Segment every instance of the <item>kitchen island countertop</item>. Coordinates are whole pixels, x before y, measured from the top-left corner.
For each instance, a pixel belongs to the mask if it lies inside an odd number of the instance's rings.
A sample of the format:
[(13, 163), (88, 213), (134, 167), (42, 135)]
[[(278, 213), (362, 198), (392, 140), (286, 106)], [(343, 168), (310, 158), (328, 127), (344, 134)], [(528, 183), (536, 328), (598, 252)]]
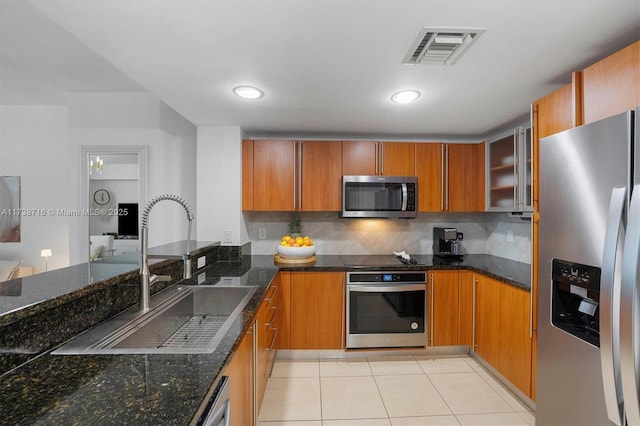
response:
[[(0, 410), (3, 424), (65, 424), (89, 422), (93, 424), (190, 424), (205, 396), (217, 383), (241, 339), (248, 329), (277, 270), (292, 271), (342, 271), (372, 269), (377, 267), (357, 268), (345, 265), (338, 255), (318, 255), (315, 264), (296, 267), (274, 265), (273, 256), (255, 255), (243, 257), (237, 261), (219, 261), (202, 270), (191, 279), (181, 281), (181, 285), (213, 285), (226, 282), (236, 285), (255, 285), (257, 290), (242, 314), (232, 326), (214, 352), (210, 354), (166, 355), (51, 355), (49, 351), (0, 376)], [(399, 263), (395, 270), (471, 269), (526, 289), (530, 288), (530, 265), (486, 255), (466, 255), (461, 262), (443, 263), (440, 259), (425, 255), (415, 257), (422, 264), (409, 266)]]

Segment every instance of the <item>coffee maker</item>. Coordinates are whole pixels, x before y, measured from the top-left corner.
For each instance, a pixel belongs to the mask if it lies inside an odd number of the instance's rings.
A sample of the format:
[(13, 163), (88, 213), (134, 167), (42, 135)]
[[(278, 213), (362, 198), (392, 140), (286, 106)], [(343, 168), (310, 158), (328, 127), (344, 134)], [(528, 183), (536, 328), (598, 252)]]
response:
[(437, 256), (449, 259), (460, 259), (462, 256), (462, 250), (461, 241), (463, 238), (463, 233), (459, 232), (455, 228), (433, 227), (433, 252), (435, 256)]

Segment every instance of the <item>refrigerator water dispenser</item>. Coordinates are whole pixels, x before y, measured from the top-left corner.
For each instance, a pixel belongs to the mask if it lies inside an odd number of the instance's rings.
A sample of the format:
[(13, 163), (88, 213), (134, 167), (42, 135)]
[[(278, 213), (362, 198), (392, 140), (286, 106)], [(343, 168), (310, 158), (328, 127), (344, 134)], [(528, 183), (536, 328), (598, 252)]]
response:
[(553, 259), (552, 266), (552, 325), (597, 347), (600, 346), (599, 316), (600, 268), (557, 259)]

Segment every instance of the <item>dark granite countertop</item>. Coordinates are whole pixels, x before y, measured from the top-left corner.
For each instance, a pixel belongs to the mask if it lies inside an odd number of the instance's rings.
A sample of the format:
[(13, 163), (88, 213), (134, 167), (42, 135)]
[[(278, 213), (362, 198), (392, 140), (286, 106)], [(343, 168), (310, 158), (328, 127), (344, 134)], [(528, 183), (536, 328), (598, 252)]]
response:
[[(189, 424), (208, 391), (214, 387), (255, 315), (269, 285), (278, 270), (297, 271), (345, 271), (355, 269), (344, 264), (340, 256), (334, 255), (318, 256), (315, 264), (295, 267), (274, 265), (273, 256), (247, 256), (231, 261), (219, 261), (200, 271), (193, 278), (179, 282), (185, 285), (246, 285), (257, 286), (257, 290), (241, 316), (237, 319), (215, 351), (210, 354), (162, 355), (51, 355), (49, 351), (0, 376), (0, 423), (5, 424), (154, 424)], [(406, 266), (402, 264), (388, 268), (411, 270), (448, 269), (471, 269), (526, 289), (530, 289), (530, 265), (486, 255), (466, 255), (461, 262), (444, 262), (432, 256), (414, 256), (420, 265)], [(380, 269), (372, 266), (357, 269)]]
[[(214, 352), (210, 354), (160, 355), (53, 355), (46, 353), (0, 377), (0, 411), (2, 424), (92, 424), (181, 425), (189, 423), (209, 390), (215, 384), (253, 318), (277, 269), (273, 264), (255, 268), (249, 259), (244, 261), (232, 261), (218, 262), (203, 270), (206, 278), (201, 285), (215, 285), (229, 278), (237, 285), (258, 286), (243, 314), (234, 323)], [(193, 284), (199, 278), (195, 277), (180, 284)]]
[[(463, 255), (461, 260), (447, 260), (431, 255), (411, 255), (411, 258), (416, 260), (416, 265), (406, 265), (394, 259), (390, 261), (393, 256), (381, 255), (366, 255), (366, 263), (373, 264), (368, 266), (357, 266), (345, 264), (345, 256), (335, 255), (319, 255), (313, 264), (302, 264), (298, 266), (279, 265), (280, 270), (305, 271), (339, 271), (362, 270), (378, 270), (382, 269), (389, 270), (449, 270), (453, 269), (464, 270), (472, 270), (529, 291), (531, 287), (531, 265), (529, 264), (489, 255), (481, 254)], [(255, 262), (263, 264), (273, 261), (273, 256), (253, 256)], [(355, 256), (347, 256), (351, 258)]]

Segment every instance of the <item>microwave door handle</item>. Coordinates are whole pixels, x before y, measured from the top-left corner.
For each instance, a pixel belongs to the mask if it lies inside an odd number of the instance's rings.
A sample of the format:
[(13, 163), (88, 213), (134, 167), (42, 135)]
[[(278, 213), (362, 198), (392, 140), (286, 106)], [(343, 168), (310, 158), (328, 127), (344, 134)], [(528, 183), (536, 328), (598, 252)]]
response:
[(617, 187), (612, 190), (607, 218), (602, 261), (602, 270), (599, 307), (600, 311), (600, 344), (601, 366), (606, 408), (609, 419), (618, 426), (622, 426), (624, 417), (622, 391), (620, 380), (619, 324), (620, 314), (620, 286), (616, 279), (616, 264), (621, 232), (624, 231), (623, 220), (626, 201), (626, 187)]
[(402, 183), (402, 200), (401, 211), (405, 211), (407, 210), (408, 200), (408, 192), (407, 185), (406, 183)]
[(640, 424), (640, 403), (639, 398), (640, 366), (636, 355), (640, 348), (640, 304), (640, 290), (638, 286), (640, 254), (640, 185), (635, 185), (632, 194), (628, 217), (628, 225), (625, 240), (622, 261), (620, 307), (620, 363), (622, 386), (624, 397), (624, 404), (627, 421), (629, 425)]

